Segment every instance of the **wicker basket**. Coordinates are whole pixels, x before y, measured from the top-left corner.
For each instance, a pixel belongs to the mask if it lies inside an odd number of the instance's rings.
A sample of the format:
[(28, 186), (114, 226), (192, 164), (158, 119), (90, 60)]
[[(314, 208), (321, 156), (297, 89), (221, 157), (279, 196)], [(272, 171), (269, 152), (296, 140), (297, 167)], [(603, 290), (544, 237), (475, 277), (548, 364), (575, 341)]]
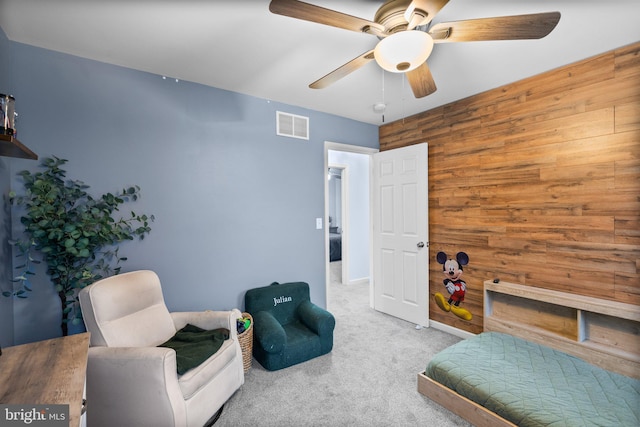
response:
[(246, 372), (251, 368), (252, 362), (253, 335), (253, 319), (251, 315), (247, 312), (243, 312), (242, 316), (250, 319), (250, 327), (240, 334), (238, 334), (238, 338), (242, 353), (243, 360), (244, 372)]

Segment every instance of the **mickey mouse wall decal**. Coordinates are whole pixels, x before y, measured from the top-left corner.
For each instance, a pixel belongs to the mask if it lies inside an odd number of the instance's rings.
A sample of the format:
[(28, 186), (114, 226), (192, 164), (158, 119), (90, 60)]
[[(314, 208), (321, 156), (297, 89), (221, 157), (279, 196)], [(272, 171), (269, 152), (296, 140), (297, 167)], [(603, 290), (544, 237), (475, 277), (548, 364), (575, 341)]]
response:
[(451, 312), (458, 317), (469, 322), (472, 318), (471, 312), (459, 306), (464, 299), (466, 288), (466, 283), (460, 279), (463, 273), (463, 266), (469, 264), (469, 256), (464, 252), (458, 252), (455, 259), (448, 258), (445, 252), (438, 252), (436, 256), (437, 262), (443, 265), (443, 273), (446, 277), (442, 282), (450, 295), (448, 301), (441, 293), (436, 292), (434, 296), (435, 301), (439, 308), (446, 312)]

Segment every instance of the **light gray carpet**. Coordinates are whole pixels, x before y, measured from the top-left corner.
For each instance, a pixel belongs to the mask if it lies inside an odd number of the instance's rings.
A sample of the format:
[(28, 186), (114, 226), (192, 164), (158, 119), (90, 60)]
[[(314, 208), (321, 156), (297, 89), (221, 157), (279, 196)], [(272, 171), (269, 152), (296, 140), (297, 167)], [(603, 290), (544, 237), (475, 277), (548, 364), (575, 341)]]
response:
[[(254, 358), (252, 368), (245, 374), (245, 383), (227, 403), (215, 427), (230, 426), (282, 427), (295, 426), (386, 426), (470, 426), (467, 422), (417, 392), (417, 373), (423, 369), (434, 354), (461, 339), (431, 328), (416, 330), (414, 325), (369, 308), (368, 285), (346, 285), (331, 283), (328, 307), (336, 319), (333, 351), (327, 355), (275, 372), (265, 371)], [(333, 278), (338, 278), (339, 261), (331, 264)]]

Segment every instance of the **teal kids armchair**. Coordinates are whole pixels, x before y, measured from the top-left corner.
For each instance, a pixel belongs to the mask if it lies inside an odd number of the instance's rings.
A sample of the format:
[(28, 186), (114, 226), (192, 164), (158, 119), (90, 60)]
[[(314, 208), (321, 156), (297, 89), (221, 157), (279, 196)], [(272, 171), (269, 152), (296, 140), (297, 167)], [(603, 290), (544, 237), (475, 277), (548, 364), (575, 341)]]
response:
[(328, 353), (332, 350), (335, 319), (333, 315), (310, 301), (309, 285), (304, 282), (285, 283), (281, 284), (275, 282), (268, 286), (252, 289), (245, 293), (245, 308), (254, 318), (254, 335), (253, 356), (266, 370), (273, 371), (285, 368)]

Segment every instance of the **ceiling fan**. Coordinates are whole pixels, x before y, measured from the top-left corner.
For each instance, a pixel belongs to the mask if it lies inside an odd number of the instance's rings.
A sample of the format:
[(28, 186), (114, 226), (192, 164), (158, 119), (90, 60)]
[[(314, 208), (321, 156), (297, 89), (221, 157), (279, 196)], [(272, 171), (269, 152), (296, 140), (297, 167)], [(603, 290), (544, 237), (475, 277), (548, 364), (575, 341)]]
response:
[(434, 43), (501, 40), (539, 39), (550, 33), (560, 20), (560, 12), (551, 12), (487, 18), (439, 23), (427, 28), (437, 13), (447, 4), (449, 0), (387, 0), (377, 11), (372, 21), (296, 0), (272, 0), (269, 7), (272, 13), (353, 31), (371, 34), (380, 39), (375, 48), (364, 53), (310, 84), (310, 88), (318, 89), (326, 87), (355, 71), (374, 59), (385, 70), (398, 73), (405, 73), (416, 98), (424, 97), (436, 91), (436, 85), (426, 61), (432, 51)]

